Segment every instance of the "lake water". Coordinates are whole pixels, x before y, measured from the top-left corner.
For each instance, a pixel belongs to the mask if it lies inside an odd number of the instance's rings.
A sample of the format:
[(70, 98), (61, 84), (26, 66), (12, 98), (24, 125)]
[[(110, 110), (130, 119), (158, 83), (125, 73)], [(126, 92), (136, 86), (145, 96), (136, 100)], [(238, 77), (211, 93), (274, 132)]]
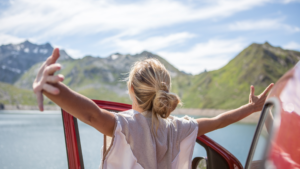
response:
[[(61, 115), (59, 111), (47, 111), (42, 114), (37, 111), (0, 111), (0, 163), (1, 169), (41, 169), (67, 169), (67, 161), (64, 135)], [(237, 157), (244, 166), (256, 127), (256, 124), (246, 124), (236, 123), (222, 129), (217, 130), (207, 134), (211, 138), (224, 147)], [(95, 169), (99, 167), (101, 156), (101, 149), (103, 142), (103, 135), (93, 128), (79, 121), (79, 129), (81, 140), (85, 169)], [(193, 157), (198, 156), (202, 156), (206, 157), (205, 149), (196, 144), (194, 150)]]

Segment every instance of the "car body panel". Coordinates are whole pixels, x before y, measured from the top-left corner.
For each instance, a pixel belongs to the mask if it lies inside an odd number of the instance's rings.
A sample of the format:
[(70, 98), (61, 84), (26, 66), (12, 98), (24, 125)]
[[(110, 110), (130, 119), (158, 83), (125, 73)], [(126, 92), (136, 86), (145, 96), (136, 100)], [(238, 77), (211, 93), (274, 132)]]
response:
[(280, 90), (277, 92), (273, 92), (269, 95), (277, 97), (280, 101), (281, 108), (280, 117), (280, 122), (276, 132), (270, 143), (270, 148), (268, 158), (270, 163), (278, 168), (283, 168), (287, 169), (292, 168), (300, 168), (300, 64), (298, 63), (295, 67), (286, 74), (283, 78), (279, 80), (279, 85), (275, 86), (274, 90)]

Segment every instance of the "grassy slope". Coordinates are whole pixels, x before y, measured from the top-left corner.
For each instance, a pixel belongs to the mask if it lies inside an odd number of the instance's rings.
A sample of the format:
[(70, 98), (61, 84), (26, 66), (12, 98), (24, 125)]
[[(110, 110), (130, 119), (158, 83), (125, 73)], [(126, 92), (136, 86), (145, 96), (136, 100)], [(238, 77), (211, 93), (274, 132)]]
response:
[(190, 86), (186, 86), (185, 88), (187, 92), (183, 95), (183, 100), (185, 103), (185, 107), (210, 108), (214, 108), (227, 109), (236, 108), (248, 102), (249, 90), (250, 85), (254, 85), (256, 94), (260, 94), (269, 83), (275, 82), (288, 70), (296, 64), (300, 57), (300, 53), (298, 52), (283, 50), (280, 48), (275, 48), (266, 43), (262, 45), (253, 44), (248, 47), (221, 69), (196, 75), (192, 80)]
[(36, 99), (34, 94), (32, 91), (24, 89), (20, 89), (12, 85), (5, 83), (0, 82), (0, 103), (14, 105), (33, 105), (36, 103)]
[[(60, 72), (65, 75), (65, 79), (64, 83), (76, 91), (90, 98), (114, 101), (126, 103), (130, 103), (129, 97), (126, 94), (126, 83), (121, 80), (125, 77), (124, 73), (129, 72), (131, 66), (134, 62), (150, 55), (159, 59), (167, 68), (177, 75), (172, 81), (172, 92), (176, 93), (181, 97), (185, 107), (190, 108), (212, 108), (227, 109), (236, 108), (248, 102), (249, 87), (252, 83), (255, 87), (257, 95), (271, 82), (275, 82), (300, 59), (300, 53), (298, 52), (285, 50), (273, 47), (266, 43), (262, 45), (258, 44), (252, 44), (233, 59), (225, 66), (218, 70), (203, 73), (194, 76), (183, 74), (165, 60), (158, 56), (145, 52), (139, 55), (127, 55), (119, 60), (109, 61), (104, 59), (92, 57), (86, 57), (82, 59), (67, 61), (62, 61), (63, 68)], [(26, 73), (22, 77), (15, 85), (19, 87), (30, 89), (34, 78), (40, 65), (36, 64)], [(28, 104), (32, 104), (29, 100)]]
[[(93, 99), (97, 99), (113, 101), (125, 103), (130, 103), (129, 97), (126, 93), (127, 89), (125, 81), (122, 80), (126, 78), (126, 73), (130, 71), (130, 68), (133, 63), (138, 60), (141, 60), (148, 57), (154, 57), (160, 60), (168, 69), (177, 74), (182, 74), (181, 72), (162, 58), (158, 56), (145, 51), (143, 53), (136, 55), (123, 55), (123, 58), (119, 57), (121, 59), (112, 61), (108, 59), (99, 58), (88, 56), (81, 59), (61, 61), (63, 68), (59, 73), (63, 74), (65, 77), (64, 83), (71, 88), (76, 91), (88, 97)], [(20, 78), (15, 84), (17, 86), (21, 88), (30, 89), (33, 81), (41, 64), (41, 63), (35, 65)]]

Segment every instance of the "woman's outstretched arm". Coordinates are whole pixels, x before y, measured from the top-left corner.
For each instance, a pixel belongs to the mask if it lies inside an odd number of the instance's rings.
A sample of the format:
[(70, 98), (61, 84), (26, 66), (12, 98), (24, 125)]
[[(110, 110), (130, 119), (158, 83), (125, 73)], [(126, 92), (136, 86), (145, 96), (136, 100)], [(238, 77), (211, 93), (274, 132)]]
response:
[(267, 93), (270, 91), (274, 84), (272, 83), (266, 88), (264, 92), (257, 96), (254, 95), (254, 88), (252, 85), (250, 88), (249, 103), (238, 108), (233, 110), (228, 111), (217, 116), (212, 118), (202, 118), (196, 119), (196, 120), (198, 124), (198, 136), (199, 136), (212, 131), (218, 129), (225, 127), (242, 119), (255, 112), (263, 110), (262, 109), (264, 104), (267, 97)]
[(64, 79), (63, 75), (53, 75), (56, 71), (60, 70), (61, 66), (59, 64), (55, 63), (59, 57), (59, 51), (56, 47), (53, 52), (52, 56), (47, 59), (41, 67), (35, 80), (33, 84), (33, 89), (37, 97), (38, 104), (41, 111), (43, 111), (43, 94), (45, 95), (63, 109), (75, 117), (97, 129), (97, 130), (106, 135), (112, 136), (113, 131), (115, 123), (115, 119), (114, 115), (110, 112), (104, 109), (100, 109), (93, 101), (86, 97), (72, 90), (62, 83), (63, 79)]

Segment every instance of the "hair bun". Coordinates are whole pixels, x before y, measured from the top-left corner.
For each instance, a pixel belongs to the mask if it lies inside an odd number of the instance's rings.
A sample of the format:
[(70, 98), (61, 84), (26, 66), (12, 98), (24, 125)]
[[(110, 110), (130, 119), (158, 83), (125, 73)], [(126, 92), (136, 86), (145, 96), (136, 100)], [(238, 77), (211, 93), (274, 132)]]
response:
[(169, 92), (169, 88), (167, 84), (165, 82), (161, 82), (159, 88), (164, 91), (168, 93)]
[[(164, 90), (165, 88), (162, 88), (163, 90), (158, 90), (156, 93), (156, 95), (153, 101), (153, 111), (155, 111), (157, 115), (159, 115), (163, 118), (167, 118), (171, 113), (177, 106), (180, 102), (180, 100), (178, 96), (172, 93), (169, 93), (168, 91), (168, 88), (166, 88), (167, 90)], [(167, 86), (163, 81), (161, 84), (165, 84), (166, 85), (162, 85), (167, 87)]]

